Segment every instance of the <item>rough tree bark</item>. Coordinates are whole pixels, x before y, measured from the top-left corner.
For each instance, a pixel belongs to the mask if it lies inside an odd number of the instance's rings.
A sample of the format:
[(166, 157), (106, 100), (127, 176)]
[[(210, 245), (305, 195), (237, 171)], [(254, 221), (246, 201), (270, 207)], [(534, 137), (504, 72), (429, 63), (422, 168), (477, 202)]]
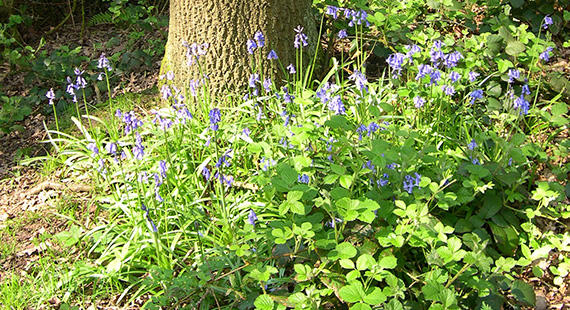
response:
[(188, 87), (189, 80), (199, 80), (201, 76), (197, 65), (189, 66), (183, 42), (194, 43), (209, 43), (208, 53), (199, 60), (203, 73), (207, 75), (210, 90), (213, 95), (221, 95), (223, 91), (232, 91), (247, 84), (251, 71), (250, 65), (251, 57), (247, 52), (246, 41), (253, 38), (255, 32), (260, 31), (265, 35), (266, 45), (262, 50), (262, 59), (265, 77), (272, 72), (276, 76), (281, 70), (276, 62), (271, 63), (266, 57), (271, 48), (275, 50), (283, 66), (295, 63), (294, 28), (300, 25), (305, 29), (304, 33), (309, 36), (309, 46), (303, 50), (305, 60), (315, 49), (318, 33), (314, 18), (311, 13), (312, 0), (170, 0), (170, 19), (168, 40), (161, 68), (161, 74), (171, 71), (175, 73), (174, 84), (181, 88)]

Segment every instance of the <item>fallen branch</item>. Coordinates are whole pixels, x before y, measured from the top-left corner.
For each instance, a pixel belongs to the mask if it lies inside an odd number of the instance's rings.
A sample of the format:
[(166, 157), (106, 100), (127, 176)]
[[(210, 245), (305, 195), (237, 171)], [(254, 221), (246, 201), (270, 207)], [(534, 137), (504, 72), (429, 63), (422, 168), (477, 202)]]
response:
[(69, 185), (63, 184), (57, 182), (49, 181), (45, 181), (37, 185), (27, 192), (27, 195), (35, 195), (45, 190), (53, 190), (62, 191), (67, 190), (75, 192), (90, 192), (93, 188), (90, 186), (78, 184), (73, 184)]

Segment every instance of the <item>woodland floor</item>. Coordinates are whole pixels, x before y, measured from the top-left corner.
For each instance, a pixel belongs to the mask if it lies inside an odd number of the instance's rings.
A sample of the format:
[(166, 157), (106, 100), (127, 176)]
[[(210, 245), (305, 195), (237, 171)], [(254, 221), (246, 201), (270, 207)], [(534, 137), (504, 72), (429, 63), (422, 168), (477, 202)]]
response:
[[(6, 279), (7, 275), (26, 273), (49, 247), (51, 251), (62, 252), (59, 247), (48, 240), (42, 240), (44, 235), (53, 235), (68, 228), (68, 219), (58, 214), (54, 202), (65, 203), (76, 208), (74, 217), (85, 219), (92, 218), (97, 215), (90, 187), (83, 184), (89, 184), (89, 180), (82, 181), (81, 175), (70, 178), (60, 168), (48, 174), (42, 171), (42, 165), (23, 166), (19, 163), (23, 156), (33, 157), (46, 155), (50, 150), (50, 146), (43, 142), (47, 137), (44, 124), (53, 121), (42, 113), (43, 108), (36, 106), (32, 114), (19, 124), (22, 129), (6, 134), (0, 134), (0, 232), (7, 231), (11, 233), (0, 233), (0, 244), (13, 247), (7, 257), (0, 255), (0, 282)], [(77, 39), (78, 27), (69, 26), (64, 28), (51, 38), (45, 48), (51, 51), (59, 46), (77, 44), (83, 46), (82, 53), (92, 59), (98, 58), (100, 52), (93, 49), (94, 43), (103, 43), (116, 36), (127, 37), (127, 31), (111, 27), (91, 31), (83, 42)], [(567, 277), (565, 284), (558, 288), (552, 284), (552, 279), (534, 277), (530, 267), (522, 271), (520, 277), (534, 286), (537, 297), (536, 309), (570, 309), (570, 277)], [(156, 82), (160, 63), (158, 62), (151, 67), (135, 72), (124, 78), (114, 90), (114, 96), (123, 93), (137, 93), (153, 88)], [(28, 93), (22, 72), (9, 72), (0, 77), (4, 92), (9, 96), (20, 95), (24, 96)], [(564, 56), (552, 65), (553, 70), (561, 69), (570, 75), (570, 67), (565, 59), (570, 59), (570, 49), (566, 49)], [(113, 299), (98, 302), (88, 309), (118, 309)], [(548, 170), (542, 169), (538, 178), (549, 181), (553, 176)], [(111, 54), (121, 51), (127, 47), (119, 45), (107, 52)], [(558, 135), (557, 140), (568, 139), (568, 129)], [(56, 309), (59, 305), (59, 299), (55, 296), (49, 303)], [(80, 255), (78, 253), (66, 253), (67, 257)], [(549, 259), (536, 263), (548, 265)], [(555, 260), (557, 254), (552, 254), (550, 260)], [(550, 229), (568, 229), (559, 226)], [(569, 158), (560, 159), (566, 163)], [(135, 306), (127, 309), (139, 308)], [(6, 227), (8, 222), (11, 227)]]

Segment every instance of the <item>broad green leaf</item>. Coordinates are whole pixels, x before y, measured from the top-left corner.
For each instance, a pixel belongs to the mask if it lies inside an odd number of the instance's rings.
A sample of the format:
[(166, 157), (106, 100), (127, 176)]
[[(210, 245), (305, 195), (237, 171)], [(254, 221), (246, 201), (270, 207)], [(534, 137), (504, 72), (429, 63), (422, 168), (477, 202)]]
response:
[(397, 265), (397, 258), (393, 256), (387, 256), (383, 257), (379, 260), (378, 265), (385, 269), (392, 269), (396, 267)]
[(345, 286), (344, 286), (339, 290), (339, 294), (340, 296), (345, 302), (354, 303), (361, 301), (362, 301), (365, 295), (362, 285), (360, 282), (355, 282), (349, 285)]
[(272, 310), (274, 306), (274, 302), (269, 295), (265, 294), (261, 295), (259, 295), (255, 300), (254, 305), (256, 309), (265, 310)]
[(373, 287), (375, 288), (369, 289), (369, 291), (364, 298), (364, 301), (369, 304), (374, 305), (378, 305), (386, 301), (387, 298), (381, 289), (377, 287)]
[(517, 300), (523, 303), (528, 306), (534, 306), (536, 302), (536, 296), (532, 286), (528, 284), (521, 280), (515, 280), (512, 286), (511, 291)]
[(376, 262), (372, 255), (368, 254), (363, 254), (357, 259), (356, 264), (356, 268), (359, 270), (373, 269), (372, 268), (375, 264), (376, 266)]
[(337, 245), (334, 250), (329, 253), (329, 257), (333, 258), (342, 259), (349, 259), (355, 256), (356, 256), (357, 252), (356, 248), (351, 244), (347, 242), (344, 242)]
[(351, 175), (342, 175), (339, 180), (341, 186), (347, 189), (349, 189), (353, 181), (353, 176)]
[(368, 304), (362, 303), (357, 303), (350, 307), (350, 310), (371, 310), (371, 308)]
[(508, 41), (506, 48), (505, 47), (505, 51), (508, 55), (515, 56), (516, 56), (520, 54), (526, 50), (526, 46), (522, 43), (519, 41), (510, 41), (509, 43)]

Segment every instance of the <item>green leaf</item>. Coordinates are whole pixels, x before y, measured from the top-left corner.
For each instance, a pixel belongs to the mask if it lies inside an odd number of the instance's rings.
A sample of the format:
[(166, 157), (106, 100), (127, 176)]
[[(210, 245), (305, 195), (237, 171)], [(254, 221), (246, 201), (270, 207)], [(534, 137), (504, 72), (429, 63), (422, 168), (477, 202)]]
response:
[(358, 303), (348, 308), (351, 310), (371, 310), (371, 307), (368, 305), (364, 303)]
[(372, 268), (375, 264), (376, 266), (376, 262), (372, 255), (368, 254), (363, 254), (357, 259), (356, 264), (356, 268), (359, 270), (373, 269)]
[(375, 287), (370, 291), (369, 289), (369, 291), (364, 298), (364, 301), (369, 304), (373, 305), (377, 305), (382, 303), (386, 301), (387, 298), (380, 288), (376, 287)]
[(339, 181), (340, 179), (340, 185), (345, 188), (348, 189), (349, 189), (351, 185), (353, 180), (353, 176), (351, 175), (341, 175)]
[(526, 283), (521, 280), (515, 280), (510, 290), (517, 300), (523, 303), (528, 306), (534, 306), (536, 302), (536, 296), (532, 286)]
[(524, 0), (510, 0), (511, 5), (512, 3), (513, 8), (519, 8), (523, 6), (524, 4)]
[(386, 257), (382, 257), (378, 263), (382, 268), (387, 269), (392, 269), (396, 267), (397, 265), (397, 258), (393, 256), (384, 256)]
[(308, 212), (307, 211), (304, 204), (298, 201), (295, 201), (291, 202), (287, 202), (289, 203), (289, 207), (292, 212), (296, 214), (303, 215), (304, 215)]
[(351, 244), (347, 242), (344, 242), (337, 245), (334, 250), (329, 253), (329, 258), (334, 259), (349, 259), (355, 256), (356, 256), (357, 252), (356, 248)]
[(403, 305), (395, 298), (394, 298), (389, 301), (391, 302), (388, 302), (385, 308), (385, 310), (403, 310)]
[(339, 262), (341, 266), (342, 267), (346, 269), (354, 269), (355, 267), (355, 265), (353, 261), (349, 259), (341, 259)]
[(362, 285), (360, 282), (355, 282), (351, 284), (343, 287), (339, 290), (339, 294), (342, 300), (346, 302), (353, 303), (355, 303), (363, 300), (363, 298), (365, 295)]
[(508, 55), (515, 56), (516, 56), (520, 54), (526, 50), (526, 46), (522, 43), (519, 41), (510, 41), (509, 43), (508, 41), (506, 48), (505, 47), (505, 51)]
[(81, 238), (81, 229), (78, 225), (74, 225), (68, 230), (70, 231), (63, 231), (59, 233), (57, 233), (54, 237), (66, 247), (70, 247), (78, 243)]
[(254, 305), (256, 309), (265, 310), (272, 310), (274, 306), (274, 302), (269, 295), (265, 294), (263, 295), (259, 295), (255, 300)]
[(287, 201), (289, 202), (293, 202), (298, 201), (302, 198), (303, 194), (303, 192), (301, 191), (292, 191), (287, 194)]

